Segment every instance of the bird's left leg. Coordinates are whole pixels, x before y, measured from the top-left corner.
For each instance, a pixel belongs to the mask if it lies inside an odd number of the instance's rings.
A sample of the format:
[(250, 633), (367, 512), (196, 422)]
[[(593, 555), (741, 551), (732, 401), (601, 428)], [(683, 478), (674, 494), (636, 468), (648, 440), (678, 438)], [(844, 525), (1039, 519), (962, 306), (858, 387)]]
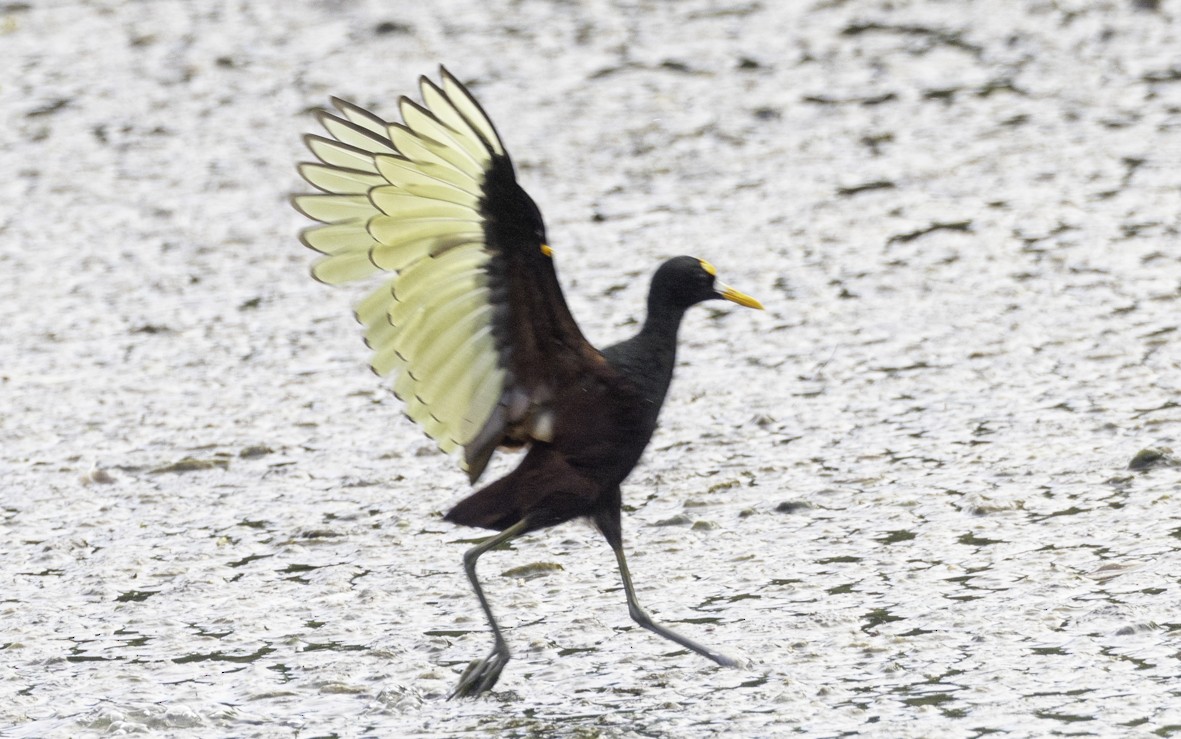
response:
[(458, 697), (475, 697), (493, 687), (511, 656), (510, 652), (476, 574), (476, 562), (482, 554), (507, 542), (524, 532), (528, 526), (528, 520), (522, 520), (500, 533), (481, 542), (464, 553), (464, 565), (466, 573), (479, 600), (494, 635), (494, 646), (492, 652), (483, 660), (474, 660), (464, 671), (455, 690), (449, 695), (448, 700)]

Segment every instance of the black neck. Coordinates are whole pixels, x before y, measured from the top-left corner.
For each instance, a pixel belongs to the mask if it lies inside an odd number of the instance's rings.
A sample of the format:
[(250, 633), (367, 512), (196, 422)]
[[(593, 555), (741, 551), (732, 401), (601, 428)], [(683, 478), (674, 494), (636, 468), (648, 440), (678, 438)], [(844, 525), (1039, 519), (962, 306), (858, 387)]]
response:
[(611, 358), (619, 369), (641, 387), (647, 399), (658, 408), (662, 404), (671, 380), (676, 360), (677, 338), (679, 328), (685, 309), (677, 309), (650, 301), (648, 314), (640, 332), (620, 345), (621, 352)]

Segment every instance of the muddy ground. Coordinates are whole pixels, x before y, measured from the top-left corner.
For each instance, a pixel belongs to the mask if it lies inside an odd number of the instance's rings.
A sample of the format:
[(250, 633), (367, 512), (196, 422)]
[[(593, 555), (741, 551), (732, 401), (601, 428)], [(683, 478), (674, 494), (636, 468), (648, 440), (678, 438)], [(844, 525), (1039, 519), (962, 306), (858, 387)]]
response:
[[(1181, 472), (1168, 451), (1127, 469), (1139, 451), (1177, 446), (1181, 376), (1181, 3), (1065, 1), (567, 2), (76, 2), (0, 2), (0, 325), (0, 733), (20, 738), (145, 733), (178, 736), (973, 736), (1181, 735)], [(460, 670), (491, 645), (459, 560), (478, 533), (443, 524), (440, 513), (469, 490), (463, 474), (411, 425), (367, 362), (349, 307), (360, 293), (314, 284), (295, 234), (304, 222), (287, 206), (312, 109), (336, 94), (393, 117), (397, 98), (442, 63), (467, 82), (491, 114), (544, 214), (569, 302), (589, 337), (604, 344), (634, 331), (650, 273), (662, 258), (686, 252), (711, 260), (729, 283), (763, 299), (765, 314), (709, 305), (686, 319), (677, 378), (653, 446), (626, 486), (625, 532), (640, 596), (657, 618), (745, 662), (723, 670), (633, 626), (609, 550), (588, 526), (566, 525), (487, 556), (481, 568), (516, 655), (494, 693), (477, 701), (445, 702)]]

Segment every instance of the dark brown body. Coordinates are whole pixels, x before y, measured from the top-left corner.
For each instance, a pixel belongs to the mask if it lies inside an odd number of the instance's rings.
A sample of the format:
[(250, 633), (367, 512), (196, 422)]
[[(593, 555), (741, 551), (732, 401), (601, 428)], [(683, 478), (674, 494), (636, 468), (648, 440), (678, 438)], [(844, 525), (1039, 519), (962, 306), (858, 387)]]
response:
[(527, 531), (543, 528), (581, 517), (591, 517), (611, 542), (619, 539), (620, 485), (638, 462), (653, 433), (675, 359), (675, 333), (662, 349), (645, 355), (645, 364), (636, 367), (627, 359), (641, 345), (666, 343), (647, 329), (629, 341), (607, 348), (598, 366), (578, 378), (574, 387), (567, 387), (552, 400), (555, 422), (553, 442), (534, 441), (520, 465), (510, 474), (491, 483), (457, 504), (445, 517), (450, 522), (502, 531), (528, 517)]

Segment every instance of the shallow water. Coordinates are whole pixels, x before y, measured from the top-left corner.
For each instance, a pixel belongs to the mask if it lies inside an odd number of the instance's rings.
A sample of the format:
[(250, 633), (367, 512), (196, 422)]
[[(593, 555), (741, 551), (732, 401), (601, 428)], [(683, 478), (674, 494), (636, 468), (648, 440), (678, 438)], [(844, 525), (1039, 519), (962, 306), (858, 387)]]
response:
[[(0, 196), (0, 270), (9, 277), (0, 305), (0, 734), (31, 737), (142, 733), (203, 736), (774, 736), (1174, 735), (1181, 733), (1179, 468), (1126, 469), (1140, 449), (1178, 446), (1181, 156), (1181, 18), (1172, 2), (1153, 12), (1128, 3), (819, 2), (810, 4), (447, 2), (396, 11), (381, 3), (57, 2), (0, 5)], [(712, 260), (727, 281), (764, 300), (766, 314), (706, 306), (685, 322), (679, 371), (657, 439), (625, 489), (627, 545), (641, 600), (658, 619), (745, 662), (723, 670), (631, 624), (610, 551), (589, 527), (569, 524), (483, 558), (480, 569), (516, 654), (495, 691), (481, 701), (443, 701), (466, 663), (491, 644), (459, 561), (478, 533), (445, 525), (439, 515), (468, 490), (462, 474), (412, 427), (372, 374), (348, 309), (355, 294), (314, 284), (286, 202), (310, 108), (334, 93), (393, 115), (395, 99), (440, 62), (474, 84), (546, 216), (569, 301), (590, 337), (603, 344), (631, 332), (652, 267), (682, 251)]]

